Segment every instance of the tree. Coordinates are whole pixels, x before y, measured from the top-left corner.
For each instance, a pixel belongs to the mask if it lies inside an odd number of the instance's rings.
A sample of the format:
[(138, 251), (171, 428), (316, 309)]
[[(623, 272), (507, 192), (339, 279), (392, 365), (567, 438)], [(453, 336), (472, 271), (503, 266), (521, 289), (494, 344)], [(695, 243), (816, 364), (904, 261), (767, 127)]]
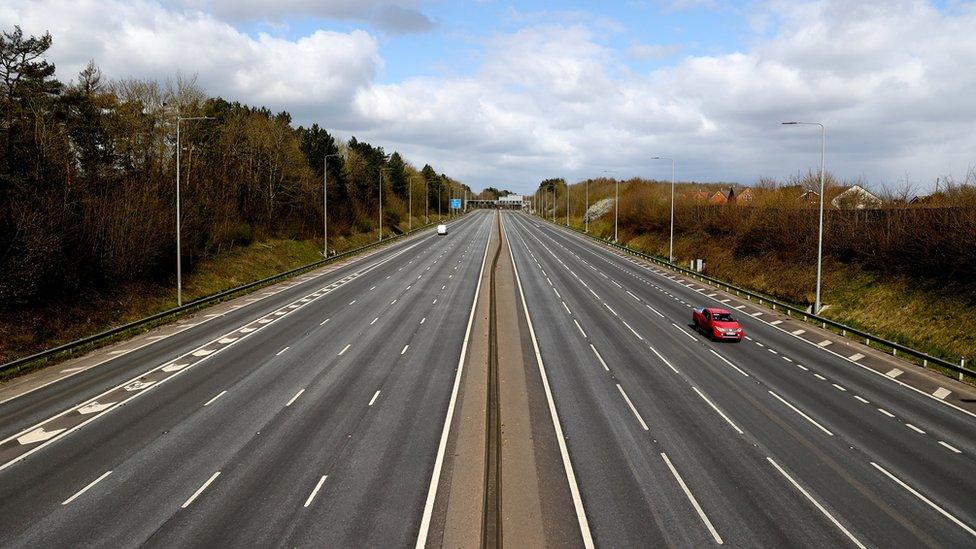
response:
[(43, 176), (39, 168), (43, 154), (34, 123), (40, 117), (45, 117), (50, 112), (50, 99), (58, 94), (63, 86), (53, 77), (56, 67), (42, 58), (53, 43), (49, 32), (40, 37), (31, 36), (25, 39), (20, 26), (15, 26), (13, 32), (4, 31), (0, 37), (0, 123), (3, 127), (3, 157), (0, 166), (0, 175), (7, 181), (0, 180), (0, 190), (9, 188), (11, 177), (26, 177), (32, 167), (35, 181)]
[(387, 163), (387, 175), (390, 182), (392, 192), (396, 195), (402, 198), (407, 198), (408, 175), (406, 169), (406, 164), (398, 152), (394, 152), (390, 157)]

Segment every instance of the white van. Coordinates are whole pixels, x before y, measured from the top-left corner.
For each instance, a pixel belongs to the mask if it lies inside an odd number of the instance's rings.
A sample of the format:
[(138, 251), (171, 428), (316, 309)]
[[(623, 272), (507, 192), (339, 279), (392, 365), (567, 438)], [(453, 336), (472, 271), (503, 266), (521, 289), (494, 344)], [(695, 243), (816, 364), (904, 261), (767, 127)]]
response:
[(437, 227), (437, 234), (440, 235), (447, 235), (448, 231), (447, 230), (447, 226), (444, 224), (439, 224)]

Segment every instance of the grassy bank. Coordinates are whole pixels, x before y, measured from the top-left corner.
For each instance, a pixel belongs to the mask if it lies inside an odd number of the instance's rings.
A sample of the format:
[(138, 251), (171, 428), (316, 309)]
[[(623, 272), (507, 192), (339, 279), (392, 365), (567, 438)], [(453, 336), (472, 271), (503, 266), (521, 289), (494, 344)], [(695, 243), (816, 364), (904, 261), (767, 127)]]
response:
[[(826, 307), (823, 316), (954, 362), (964, 355), (970, 365), (976, 354), (976, 287), (936, 285), (923, 280), (862, 269), (857, 266), (827, 259), (824, 264), (822, 298)], [(703, 258), (706, 262), (706, 274), (777, 298), (784, 301), (803, 306), (813, 301), (815, 282), (815, 254), (804, 264), (785, 262), (774, 255), (734, 257), (731, 244), (720, 239), (683, 235), (675, 239), (675, 258), (677, 263), (686, 265), (691, 258)], [(647, 253), (666, 258), (668, 250), (667, 234), (620, 234), (622, 244)], [(590, 232), (605, 238), (613, 236), (612, 216), (610, 220), (590, 221)], [(570, 221), (576, 227), (581, 227), (581, 219)]]
[[(94, 334), (115, 326), (134, 321), (176, 306), (175, 280), (171, 283), (136, 283), (120, 286), (112, 292), (92, 292), (75, 295), (69, 300), (54, 301), (0, 312), (0, 364)], [(230, 249), (198, 263), (193, 272), (183, 274), (183, 297), (185, 303), (320, 260), (322, 240), (290, 240), (272, 239)], [(378, 231), (330, 239), (331, 249), (340, 252), (377, 241)], [(422, 225), (423, 217), (414, 220), (416, 226)]]

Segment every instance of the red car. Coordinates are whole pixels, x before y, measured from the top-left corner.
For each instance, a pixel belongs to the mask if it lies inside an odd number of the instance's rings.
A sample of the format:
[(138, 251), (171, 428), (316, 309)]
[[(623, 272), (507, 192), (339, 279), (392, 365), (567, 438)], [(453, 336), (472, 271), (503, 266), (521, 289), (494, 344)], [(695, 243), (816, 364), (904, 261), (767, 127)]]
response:
[(693, 324), (696, 329), (710, 338), (710, 339), (740, 341), (743, 337), (744, 333), (742, 328), (738, 321), (734, 318), (729, 310), (718, 308), (711, 308), (704, 307), (693, 309)]

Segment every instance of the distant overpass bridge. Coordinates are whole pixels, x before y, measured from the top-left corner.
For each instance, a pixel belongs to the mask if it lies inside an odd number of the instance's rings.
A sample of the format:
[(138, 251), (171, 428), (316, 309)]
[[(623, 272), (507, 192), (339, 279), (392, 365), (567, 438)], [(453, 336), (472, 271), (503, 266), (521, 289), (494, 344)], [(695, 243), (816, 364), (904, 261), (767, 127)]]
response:
[(503, 209), (522, 210), (529, 206), (529, 200), (521, 195), (507, 195), (496, 200), (486, 199), (471, 199), (467, 200), (467, 208), (490, 209)]

